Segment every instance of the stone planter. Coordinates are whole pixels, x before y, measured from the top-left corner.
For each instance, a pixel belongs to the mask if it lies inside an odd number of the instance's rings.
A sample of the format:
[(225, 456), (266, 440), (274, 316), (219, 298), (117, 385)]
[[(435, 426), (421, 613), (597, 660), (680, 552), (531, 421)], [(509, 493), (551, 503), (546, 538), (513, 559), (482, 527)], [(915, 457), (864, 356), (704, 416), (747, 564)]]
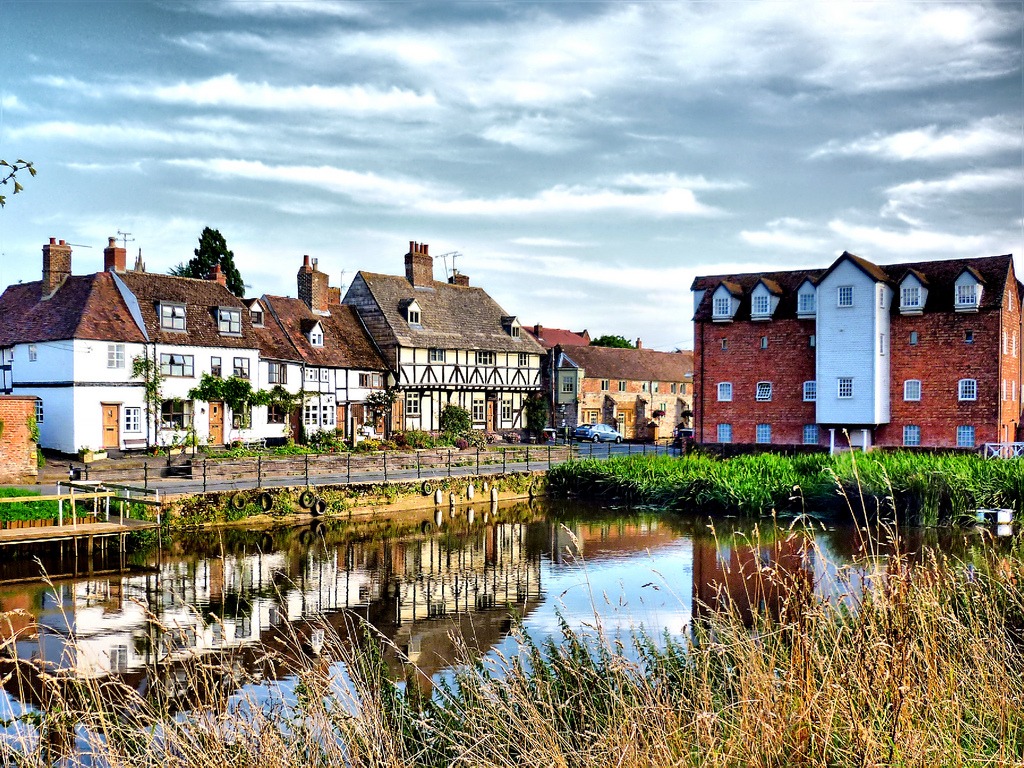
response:
[(79, 452), (79, 459), (84, 463), (91, 463), (95, 461), (105, 459), (107, 458), (107, 454), (105, 450), (99, 451), (91, 451), (87, 450)]

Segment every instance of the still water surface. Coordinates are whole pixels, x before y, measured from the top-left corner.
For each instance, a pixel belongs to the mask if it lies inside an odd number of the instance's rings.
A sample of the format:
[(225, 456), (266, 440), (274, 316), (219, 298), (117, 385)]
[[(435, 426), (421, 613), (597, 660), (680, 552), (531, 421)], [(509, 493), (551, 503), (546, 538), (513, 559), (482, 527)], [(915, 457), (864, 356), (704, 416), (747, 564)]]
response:
[[(353, 615), (368, 620), (390, 643), (385, 655), (394, 680), (403, 678), (405, 655), (428, 677), (444, 676), (458, 656), (458, 636), (475, 652), (493, 657), (515, 655), (519, 644), (511, 631), (513, 614), (521, 618), (524, 631), (537, 640), (560, 633), (560, 620), (577, 629), (599, 625), (612, 636), (640, 627), (653, 635), (683, 635), (698, 606), (717, 606), (729, 599), (748, 620), (752, 606), (773, 608), (785, 598), (780, 586), (752, 588), (751, 573), (771, 567), (818, 591), (848, 595), (858, 583), (836, 580), (836, 570), (866, 557), (862, 534), (851, 526), (779, 527), (719, 519), (713, 530), (706, 518), (535, 501), (483, 509), (416, 513), (399, 522), (359, 524), (335, 523), (269, 530), (230, 529), (177, 535), (165, 542), (96, 543), (91, 554), (73, 545), (0, 549), (0, 642), (8, 669), (16, 655), (24, 674), (7, 681), (0, 693), (0, 720), (43, 705), (40, 670), (71, 678), (101, 680), (114, 675), (142, 692), (159, 687), (180, 712), (201, 705), (203, 694), (190, 685), (196, 666), (231, 656), (219, 684), (265, 696), (295, 684), (288, 655), (315, 655), (332, 627), (344, 640), (352, 635)], [(963, 531), (905, 531), (900, 546), (916, 554), (929, 546), (957, 554), (972, 541)], [(262, 648), (279, 650), (279, 661), (269, 664)]]

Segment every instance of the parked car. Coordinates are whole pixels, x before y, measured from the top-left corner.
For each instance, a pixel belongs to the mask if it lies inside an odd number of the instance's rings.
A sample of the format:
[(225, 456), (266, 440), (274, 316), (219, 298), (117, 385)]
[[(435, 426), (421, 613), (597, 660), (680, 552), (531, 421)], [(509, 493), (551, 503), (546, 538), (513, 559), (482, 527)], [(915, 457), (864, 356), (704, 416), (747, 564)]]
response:
[(622, 435), (614, 428), (605, 424), (586, 424), (578, 426), (574, 431), (573, 436), (576, 440), (598, 442), (610, 442), (621, 443), (622, 439)]

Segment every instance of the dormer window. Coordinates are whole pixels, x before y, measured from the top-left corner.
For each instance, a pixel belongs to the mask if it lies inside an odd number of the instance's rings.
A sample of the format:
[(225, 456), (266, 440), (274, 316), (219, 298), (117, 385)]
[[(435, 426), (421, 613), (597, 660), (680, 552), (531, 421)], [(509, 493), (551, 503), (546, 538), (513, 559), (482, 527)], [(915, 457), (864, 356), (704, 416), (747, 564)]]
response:
[(807, 316), (814, 315), (816, 311), (815, 300), (815, 293), (811, 290), (798, 293), (798, 316)]
[(406, 308), (406, 319), (410, 326), (421, 326), (421, 310), (417, 302), (413, 299)]
[(186, 318), (185, 305), (176, 303), (167, 303), (161, 302), (159, 306), (160, 327), (164, 330), (169, 330), (182, 331), (186, 330)]
[(920, 286), (915, 285), (913, 286), (904, 286), (901, 290), (901, 296), (900, 307), (901, 311), (912, 310), (921, 308), (921, 291)]
[(918, 315), (922, 313), (928, 297), (928, 288), (923, 276), (911, 270), (902, 281), (900, 285), (900, 301), (899, 308), (902, 315)]
[(323, 347), (324, 343), (324, 335), (322, 327), (319, 322), (315, 322), (309, 329), (307, 336), (309, 343), (315, 347)]
[(767, 316), (770, 312), (770, 297), (766, 294), (760, 294), (762, 295), (757, 295), (752, 298), (752, 314), (755, 316)]
[(714, 305), (713, 312), (714, 316), (720, 318), (729, 317), (731, 314), (731, 299), (727, 296), (722, 297), (716, 297), (714, 300)]
[(973, 283), (956, 285), (956, 309), (977, 308), (977, 285)]
[(513, 325), (510, 330), (510, 335), (514, 338), (520, 338), (520, 327), (517, 325)]
[(218, 311), (218, 328), (220, 333), (226, 335), (241, 336), (241, 310), (232, 308), (220, 308)]
[(254, 305), (250, 312), (252, 325), (258, 327), (264, 327), (264, 312), (258, 305)]
[(502, 316), (501, 323), (504, 330), (509, 334), (511, 338), (518, 339), (520, 338), (520, 325), (516, 316)]
[(722, 281), (712, 295), (712, 320), (718, 322), (727, 322), (732, 321), (738, 308), (741, 289), (738, 285)]

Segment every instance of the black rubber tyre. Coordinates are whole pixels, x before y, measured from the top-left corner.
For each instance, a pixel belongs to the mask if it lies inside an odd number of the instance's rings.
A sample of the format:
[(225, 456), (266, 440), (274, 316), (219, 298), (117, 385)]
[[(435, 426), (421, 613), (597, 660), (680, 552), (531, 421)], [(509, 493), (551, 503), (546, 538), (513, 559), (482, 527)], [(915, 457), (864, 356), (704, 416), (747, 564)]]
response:
[(237, 511), (241, 511), (245, 508), (247, 503), (243, 493), (237, 493), (230, 497), (229, 503), (232, 509)]
[(267, 512), (271, 511), (274, 506), (274, 500), (270, 493), (264, 492), (258, 496), (258, 504), (262, 511)]
[(434, 524), (430, 521), (422, 521), (420, 528), (422, 533), (425, 534), (431, 533), (434, 529)]
[(421, 486), (421, 491), (424, 496), (428, 496), (432, 494), (434, 490), (433, 484), (428, 481), (424, 481)]
[(316, 499), (315, 495), (310, 489), (302, 492), (299, 496), (298, 502), (300, 506), (305, 509), (311, 509)]
[(327, 502), (322, 498), (317, 497), (310, 509), (311, 514), (315, 516), (321, 516), (327, 511)]

